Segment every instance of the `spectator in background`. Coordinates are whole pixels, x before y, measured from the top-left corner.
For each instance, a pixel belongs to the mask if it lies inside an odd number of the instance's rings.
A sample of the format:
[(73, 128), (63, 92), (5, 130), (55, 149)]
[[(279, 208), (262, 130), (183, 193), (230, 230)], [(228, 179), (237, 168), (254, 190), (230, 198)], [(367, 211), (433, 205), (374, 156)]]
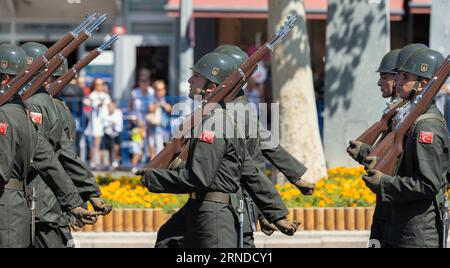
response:
[(143, 149), (146, 132), (144, 122), (138, 120), (137, 117), (133, 117), (130, 122), (131, 126), (131, 150), (132, 156), (131, 163), (133, 168), (138, 168), (138, 164), (139, 164), (142, 158), (143, 154)]
[(151, 86), (150, 72), (146, 69), (142, 69), (139, 73), (137, 87), (131, 91), (130, 106), (130, 111), (136, 115), (138, 120), (145, 122), (145, 116), (148, 112), (148, 107), (154, 100), (154, 90)]
[(148, 141), (151, 149), (152, 148), (155, 150), (150, 150), (150, 158), (153, 159), (155, 155), (163, 149), (164, 145), (164, 141), (169, 140), (170, 136), (170, 115), (172, 107), (167, 101), (166, 92), (166, 83), (162, 80), (158, 80), (153, 83), (153, 86), (155, 93), (156, 102), (149, 105), (149, 112), (146, 118), (147, 123), (149, 127)]
[(82, 76), (79, 76), (77, 79), (78, 86), (83, 90), (84, 94), (84, 96), (89, 96), (91, 92), (91, 88), (87, 86), (86, 82), (86, 78)]
[(92, 87), (92, 91), (89, 97), (89, 103), (91, 107), (90, 118), (88, 125), (85, 131), (85, 135), (91, 140), (90, 153), (90, 162), (91, 168), (96, 169), (99, 167), (100, 148), (100, 144), (101, 140), (104, 135), (104, 131), (103, 124), (105, 118), (108, 113), (108, 106), (111, 101), (111, 99), (107, 92), (107, 87), (105, 87), (105, 83), (101, 78), (97, 78), (93, 80)]
[[(149, 70), (144, 68), (139, 71), (138, 80), (138, 87), (132, 90), (131, 94), (130, 103), (130, 111), (137, 116), (137, 120), (145, 124), (145, 117), (148, 113), (149, 105), (155, 102), (155, 95), (154, 90), (151, 86), (151, 74)], [(150, 153), (155, 148), (151, 148), (147, 141), (144, 144), (144, 155), (148, 157)]]
[(120, 159), (120, 135), (123, 130), (123, 115), (121, 110), (117, 108), (115, 101), (111, 101), (108, 106), (108, 112), (104, 119), (104, 135), (102, 140), (102, 144), (101, 159), (105, 159), (104, 153), (108, 152), (109, 157), (109, 161), (107, 166), (111, 166), (115, 169), (119, 167)]
[(60, 93), (61, 99), (63, 99), (71, 112), (75, 120), (76, 124), (76, 131), (75, 150), (78, 156), (80, 154), (80, 142), (82, 134), (86, 127), (86, 120), (84, 119), (85, 115), (83, 112), (83, 105), (84, 93), (82, 88), (78, 84), (76, 79), (72, 79), (70, 83), (65, 87), (64, 87)]

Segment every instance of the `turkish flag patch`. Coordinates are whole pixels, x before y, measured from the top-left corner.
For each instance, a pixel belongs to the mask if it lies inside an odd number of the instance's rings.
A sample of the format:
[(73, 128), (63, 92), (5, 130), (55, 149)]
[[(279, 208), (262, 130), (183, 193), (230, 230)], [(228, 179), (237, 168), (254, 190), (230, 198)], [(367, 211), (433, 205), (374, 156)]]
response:
[(37, 125), (41, 125), (42, 123), (42, 115), (43, 114), (39, 113), (30, 112), (30, 117), (32, 122)]
[(8, 124), (4, 123), (0, 123), (0, 135), (4, 136), (5, 135), (7, 134)]
[(433, 142), (433, 132), (429, 132), (421, 131), (420, 133), (419, 142), (422, 143), (432, 144)]
[(210, 144), (212, 144), (214, 140), (215, 136), (215, 133), (214, 132), (205, 130), (201, 134), (200, 140), (204, 142), (206, 142)]

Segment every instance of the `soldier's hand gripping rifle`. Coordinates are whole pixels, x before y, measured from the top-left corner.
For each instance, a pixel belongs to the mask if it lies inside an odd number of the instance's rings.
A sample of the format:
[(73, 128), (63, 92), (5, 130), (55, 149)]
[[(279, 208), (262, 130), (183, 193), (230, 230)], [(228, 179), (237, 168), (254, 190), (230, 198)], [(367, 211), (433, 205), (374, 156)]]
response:
[(401, 107), (406, 104), (407, 101), (403, 100), (393, 105), (383, 112), (382, 118), (370, 127), (357, 138), (356, 141), (357, 141), (367, 144), (371, 146), (375, 144), (375, 143), (382, 133), (386, 132), (388, 129), (389, 124), (390, 120), (394, 117), (397, 111), (397, 109)]
[(114, 35), (106, 42), (96, 49), (92, 50), (89, 54), (79, 61), (68, 70), (65, 74), (55, 81), (50, 84), (47, 89), (48, 93), (52, 96), (54, 96), (58, 94), (74, 77), (78, 76), (80, 70), (86, 66), (101, 54), (105, 50), (111, 46), (118, 38), (118, 35)]
[(45, 54), (37, 59), (23, 71), (20, 73), (11, 81), (0, 90), (0, 105), (2, 105), (6, 102), (37, 74), (38, 74), (43, 67), (48, 63), (49, 59), (53, 58), (57, 54), (62, 50), (70, 43), (75, 39), (83, 38), (83, 30), (96, 19), (97, 14), (93, 14), (85, 18), (81, 24), (72, 31), (68, 33), (61, 38), (52, 46), (47, 50)]
[(375, 169), (387, 175), (394, 175), (398, 159), (403, 151), (403, 145), (405, 136), (410, 128), (418, 117), (427, 109), (434, 98), (449, 76), (450, 70), (450, 54), (444, 61), (423, 90), (417, 94), (417, 95), (412, 101), (414, 105), (410, 112), (398, 122), (396, 122), (395, 130), (390, 133), (380, 142), (377, 145), (370, 155), (366, 158), (368, 167), (372, 169)]
[(223, 101), (227, 102), (232, 101), (257, 66), (257, 63), (263, 59), (290, 31), (294, 26), (296, 20), (296, 16), (289, 16), (278, 32), (268, 41), (262, 46), (245, 62), (241, 65), (239, 69), (234, 72), (221, 83), (216, 90), (211, 93), (202, 101), (202, 107), (197, 109), (182, 123), (181, 127), (175, 136), (166, 146), (147, 166), (149, 168), (168, 168), (175, 159), (186, 161), (188, 153), (188, 148), (186, 135), (190, 134), (191, 130), (195, 127), (196, 124), (202, 122), (202, 118), (215, 109), (215, 105), (207, 105)]
[(55, 56), (47, 62), (45, 70), (42, 72), (26, 85), (22, 90), (22, 100), (26, 100), (36, 92), (43, 84), (66, 59), (71, 53), (77, 49), (79, 45), (89, 38), (94, 31), (97, 30), (102, 23), (107, 20), (106, 13), (97, 19), (92, 23), (85, 29)]

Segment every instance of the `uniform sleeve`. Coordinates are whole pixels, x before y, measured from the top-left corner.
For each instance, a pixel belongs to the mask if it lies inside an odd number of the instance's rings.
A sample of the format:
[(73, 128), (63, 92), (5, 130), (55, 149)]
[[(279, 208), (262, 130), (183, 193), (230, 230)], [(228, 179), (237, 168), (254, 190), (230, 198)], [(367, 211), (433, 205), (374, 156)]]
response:
[(81, 205), (83, 201), (81, 199), (78, 192), (70, 178), (68, 177), (56, 156), (51, 146), (41, 135), (37, 135), (37, 145), (35, 149), (32, 166), (37, 172), (55, 195), (62, 208), (65, 210), (71, 210), (71, 209)]
[[(383, 201), (407, 202), (416, 200), (433, 198), (438, 192), (444, 184), (445, 172), (447, 170), (448, 156), (448, 139), (447, 134), (442, 125), (435, 123), (437, 121), (432, 119), (430, 120), (424, 120), (417, 123), (414, 133), (413, 147), (414, 161), (414, 166), (418, 167), (414, 172), (413, 177), (387, 176), (383, 176), (381, 182), (381, 192)], [(432, 143), (426, 143), (420, 142), (420, 132), (433, 132), (433, 138)]]
[(154, 169), (147, 169), (146, 174), (142, 177), (141, 181), (151, 192), (162, 193), (186, 193), (202, 191), (206, 190), (213, 182), (216, 177), (226, 150), (227, 142), (222, 138), (215, 138), (212, 143), (205, 142), (198, 139), (193, 139), (190, 151), (191, 154), (188, 159), (185, 168), (176, 170)]
[(274, 148), (267, 148), (262, 150), (263, 156), (273, 164), (279, 171), (283, 173), (290, 182), (293, 183), (297, 182), (306, 172), (307, 168), (290, 154), (280, 145), (279, 145)]
[(61, 147), (58, 159), (67, 174), (73, 182), (76, 187), (79, 194), (84, 201), (87, 201), (90, 197), (99, 196), (101, 195), (101, 193), (94, 176), (87, 165), (83, 162), (75, 152), (73, 148), (73, 142), (64, 134), (61, 140)]
[(0, 135), (0, 149), (1, 147), (0, 156), (0, 185), (7, 182), (11, 177), (13, 165), (13, 161), (16, 150), (15, 140), (14, 135), (14, 131), (8, 123), (7, 119), (3, 112), (0, 112), (0, 124), (5, 124), (6, 128), (5, 133)]
[(243, 188), (245, 188), (257, 206), (261, 211), (269, 222), (273, 222), (284, 217), (289, 213), (282, 199), (271, 180), (265, 176), (261, 170), (256, 167), (247, 150), (246, 151), (246, 156), (242, 168), (242, 174), (241, 183)]

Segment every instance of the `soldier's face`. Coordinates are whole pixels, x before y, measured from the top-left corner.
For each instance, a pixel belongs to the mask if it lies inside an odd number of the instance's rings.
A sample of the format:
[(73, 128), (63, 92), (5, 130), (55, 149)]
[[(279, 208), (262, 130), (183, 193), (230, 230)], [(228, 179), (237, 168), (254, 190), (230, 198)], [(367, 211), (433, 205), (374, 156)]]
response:
[(413, 74), (405, 72), (399, 72), (395, 77), (395, 82), (397, 93), (402, 99), (406, 99), (410, 96), (411, 92), (412, 91), (416, 80), (417, 80), (417, 76)]
[(188, 82), (190, 87), (189, 96), (193, 100), (195, 95), (200, 95), (201, 92), (206, 84), (207, 80), (202, 76), (199, 74), (195, 72), (194, 72), (192, 76), (189, 78)]
[(391, 97), (395, 89), (394, 88), (395, 82), (394, 84), (395, 76), (394, 74), (385, 73), (381, 73), (380, 76), (378, 83), (378, 87), (379, 86), (382, 93), (382, 96), (383, 98), (387, 98)]

